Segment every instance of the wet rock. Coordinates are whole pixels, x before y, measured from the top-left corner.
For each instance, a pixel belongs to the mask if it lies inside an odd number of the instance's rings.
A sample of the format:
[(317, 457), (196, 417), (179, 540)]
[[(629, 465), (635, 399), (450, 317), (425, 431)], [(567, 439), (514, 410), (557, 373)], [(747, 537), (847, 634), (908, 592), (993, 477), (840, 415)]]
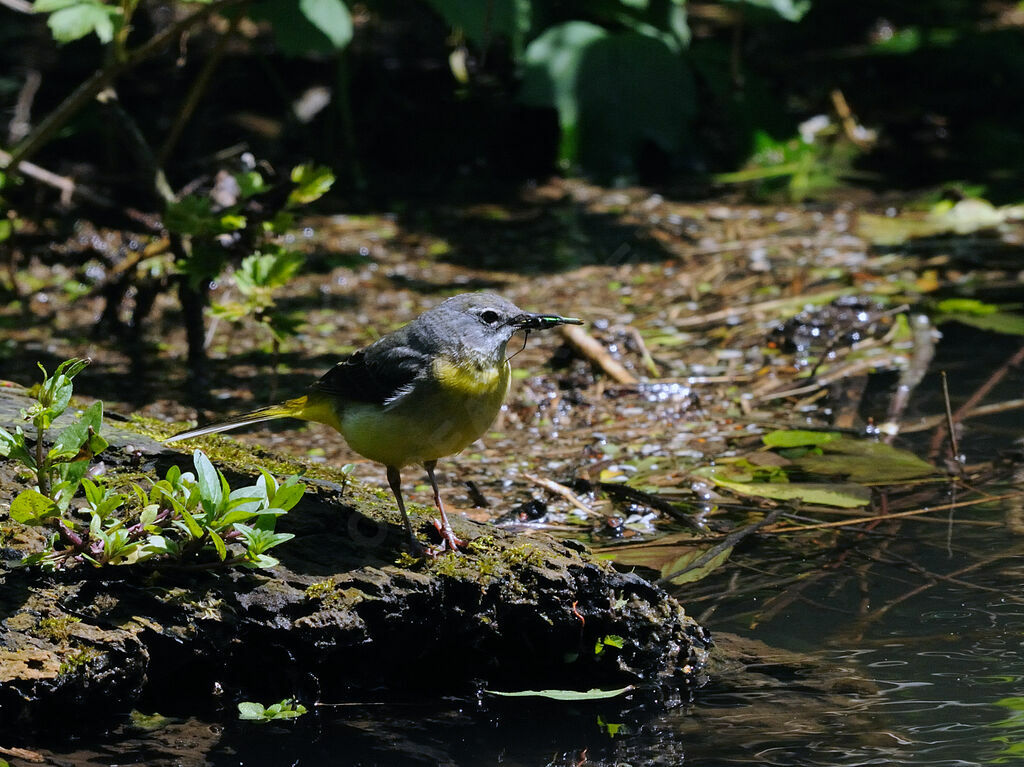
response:
[[(271, 570), (157, 568), (142, 565), (95, 568), (81, 563), (57, 574), (13, 566), (13, 558), (38, 547), (43, 537), (23, 536), (4, 508), (24, 483), (10, 462), (0, 462), (0, 532), (8, 548), (0, 566), (0, 721), (37, 723), (44, 715), (125, 711), (139, 696), (180, 701), (221, 688), (230, 695), (338, 700), (356, 690), (388, 686), (465, 694), (479, 689), (586, 688), (634, 685), (653, 694), (683, 699), (701, 682), (711, 640), (675, 600), (651, 583), (591, 559), (581, 544), (560, 543), (545, 535), (524, 536), (464, 520), (454, 519), (457, 535), (470, 542), (467, 552), (417, 560), (404, 556), (399, 514), (378, 495), (326, 482), (312, 483), (306, 497), (278, 525), (297, 537), (275, 550), (282, 564)], [(172, 462), (187, 468), (191, 458), (108, 422), (103, 431), (113, 446), (102, 456), (109, 469), (163, 473)], [(11, 429), (25, 400), (18, 391), (0, 391), (0, 425)], [(413, 515), (422, 530), (432, 530), (426, 515)], [(622, 638), (621, 648), (600, 641), (611, 634)], [(246, 479), (222, 465), (233, 485)]]

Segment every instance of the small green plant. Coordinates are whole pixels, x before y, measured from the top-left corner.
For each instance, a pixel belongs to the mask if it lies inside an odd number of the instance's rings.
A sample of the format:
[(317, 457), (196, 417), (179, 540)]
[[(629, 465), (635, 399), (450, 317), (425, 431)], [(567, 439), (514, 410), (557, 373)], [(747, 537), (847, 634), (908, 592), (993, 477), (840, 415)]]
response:
[(606, 635), (596, 642), (594, 650), (595, 655), (600, 655), (605, 652), (606, 648), (611, 647), (621, 649), (624, 647), (625, 640), (621, 636), (615, 635)]
[[(303, 164), (292, 169), (288, 185), (275, 188), (256, 170), (246, 170), (232, 174), (232, 194), (219, 196), (216, 204), (211, 196), (190, 194), (166, 204), (164, 225), (181, 239), (181, 254), (174, 266), (191, 291), (203, 294), (210, 282), (220, 278), (230, 258), (240, 252), (249, 253), (232, 272), (239, 298), (214, 304), (209, 310), (215, 321), (224, 320), (232, 323), (253, 322), (268, 335), (275, 364), (282, 342), (295, 335), (302, 321), (297, 315), (280, 311), (274, 295), (292, 280), (304, 263), (303, 254), (285, 247), (283, 238), (295, 225), (295, 209), (313, 203), (329, 190), (335, 179), (333, 173), (325, 167)], [(204, 335), (207, 343), (213, 335), (213, 329)], [(201, 323), (201, 317), (192, 317), (192, 323)], [(259, 204), (253, 203), (258, 194)]]
[(294, 703), (293, 699), (288, 698), (267, 707), (255, 702), (247, 701), (238, 703), (239, 719), (244, 720), (265, 722), (274, 720), (295, 718), (307, 713), (307, 709), (301, 704)]
[(51, 377), (41, 365), (43, 380), (31, 405), (21, 411), (23, 419), (31, 422), (35, 432), (35, 441), (31, 447), (22, 427), (17, 427), (14, 435), (0, 427), (0, 456), (18, 461), (34, 474), (36, 486), (20, 493), (11, 504), (10, 516), (17, 521), (28, 524), (38, 523), (66, 512), (71, 500), (77, 492), (92, 458), (106, 448), (108, 443), (100, 434), (103, 414), (102, 402), (96, 402), (58, 433), (51, 447), (47, 450), (46, 437), (55, 420), (67, 411), (73, 391), (73, 378), (89, 364), (89, 359), (71, 359), (60, 364)]
[(216, 318), (238, 323), (250, 318), (261, 329), (269, 333), (275, 354), (281, 342), (287, 338), (295, 335), (302, 321), (299, 315), (280, 312), (277, 308), (274, 295), (275, 291), (287, 285), (301, 267), (304, 261), (302, 254), (288, 250), (278, 245), (270, 245), (244, 259), (234, 273), (235, 283), (242, 300), (215, 304), (211, 308), (211, 314)]
[[(56, 419), (63, 415), (71, 402), (73, 379), (89, 362), (84, 359), (72, 359), (60, 364), (52, 377), (45, 373), (32, 404), (21, 415), (35, 427), (34, 444), (19, 425), (14, 434), (0, 428), (0, 457), (16, 460), (30, 471), (37, 485), (20, 492), (10, 505), (10, 518), (23, 525), (45, 527), (53, 531), (44, 551), (25, 557), (22, 564), (61, 567), (74, 562), (87, 562), (97, 566), (131, 564), (150, 560), (182, 563), (187, 566), (236, 565), (263, 569), (279, 563), (266, 552), (294, 536), (274, 531), (277, 517), (283, 515), (301, 499), (305, 489), (294, 476), (280, 484), (265, 470), (254, 485), (232, 490), (223, 475), (200, 450), (193, 453), (195, 473), (183, 473), (175, 466), (148, 491), (133, 483), (132, 494), (117, 493), (98, 478), (87, 477), (90, 460), (109, 445), (100, 434), (103, 412), (102, 402), (96, 402), (60, 431), (48, 449), (46, 437)], [(84, 489), (84, 505), (71, 506), (80, 489)]]
[(270, 568), (279, 562), (266, 551), (292, 538), (292, 534), (274, 532), (276, 521), (299, 501), (305, 490), (294, 476), (280, 484), (265, 470), (254, 485), (232, 490), (223, 475), (199, 449), (193, 454), (195, 473), (183, 473), (175, 465), (148, 492), (135, 483), (134, 497), (113, 492), (98, 481), (84, 479), (86, 507), (60, 516), (27, 520), (25, 524), (53, 524), (57, 529), (46, 551), (26, 557), (23, 563), (59, 568), (77, 560), (98, 566), (131, 564), (148, 561), (198, 567), (238, 565), (253, 568)]

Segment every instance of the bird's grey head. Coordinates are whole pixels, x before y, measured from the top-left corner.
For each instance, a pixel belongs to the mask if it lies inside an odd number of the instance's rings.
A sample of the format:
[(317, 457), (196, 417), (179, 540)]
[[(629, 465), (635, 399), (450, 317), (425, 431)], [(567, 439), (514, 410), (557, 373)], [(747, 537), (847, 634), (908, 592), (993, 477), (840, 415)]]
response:
[(507, 299), (492, 293), (482, 292), (461, 294), (448, 299), (420, 316), (408, 328), (418, 339), (419, 344), (437, 350), (442, 348), (469, 357), (496, 361), (504, 358), (506, 345), (516, 331), (546, 329), (562, 324), (583, 324), (580, 320), (552, 315), (542, 315), (525, 312)]
[(435, 342), (440, 341), (450, 345), (458, 345), (463, 352), (490, 358), (504, 357), (505, 346), (515, 332), (523, 327), (524, 318), (530, 316), (510, 301), (493, 293), (466, 293), (448, 299), (419, 317), (416, 322), (419, 328), (434, 337)]

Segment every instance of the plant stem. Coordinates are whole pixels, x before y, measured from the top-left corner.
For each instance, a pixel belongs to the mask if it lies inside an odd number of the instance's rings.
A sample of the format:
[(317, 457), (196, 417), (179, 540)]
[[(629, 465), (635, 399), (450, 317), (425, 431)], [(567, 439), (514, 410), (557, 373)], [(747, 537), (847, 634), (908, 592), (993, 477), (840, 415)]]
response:
[(36, 467), (37, 481), (39, 488), (39, 492), (43, 495), (49, 497), (50, 488), (49, 477), (49, 468), (46, 462), (46, 456), (43, 438), (46, 430), (41, 426), (37, 426), (37, 435), (35, 448), (36, 452)]

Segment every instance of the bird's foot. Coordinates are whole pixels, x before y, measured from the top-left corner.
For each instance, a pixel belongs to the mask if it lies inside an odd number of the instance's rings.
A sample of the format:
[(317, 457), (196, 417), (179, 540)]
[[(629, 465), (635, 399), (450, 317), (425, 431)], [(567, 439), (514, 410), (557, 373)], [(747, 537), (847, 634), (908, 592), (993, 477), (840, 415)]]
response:
[(442, 543), (440, 549), (435, 553), (440, 553), (444, 551), (448, 548), (453, 551), (457, 551), (461, 547), (465, 546), (465, 542), (456, 537), (450, 525), (443, 522), (437, 519), (432, 519), (432, 523), (442, 538)]
[(412, 557), (421, 558), (425, 556), (434, 556), (430, 548), (425, 546), (417, 539), (413, 536), (410, 536), (408, 540), (408, 552)]

